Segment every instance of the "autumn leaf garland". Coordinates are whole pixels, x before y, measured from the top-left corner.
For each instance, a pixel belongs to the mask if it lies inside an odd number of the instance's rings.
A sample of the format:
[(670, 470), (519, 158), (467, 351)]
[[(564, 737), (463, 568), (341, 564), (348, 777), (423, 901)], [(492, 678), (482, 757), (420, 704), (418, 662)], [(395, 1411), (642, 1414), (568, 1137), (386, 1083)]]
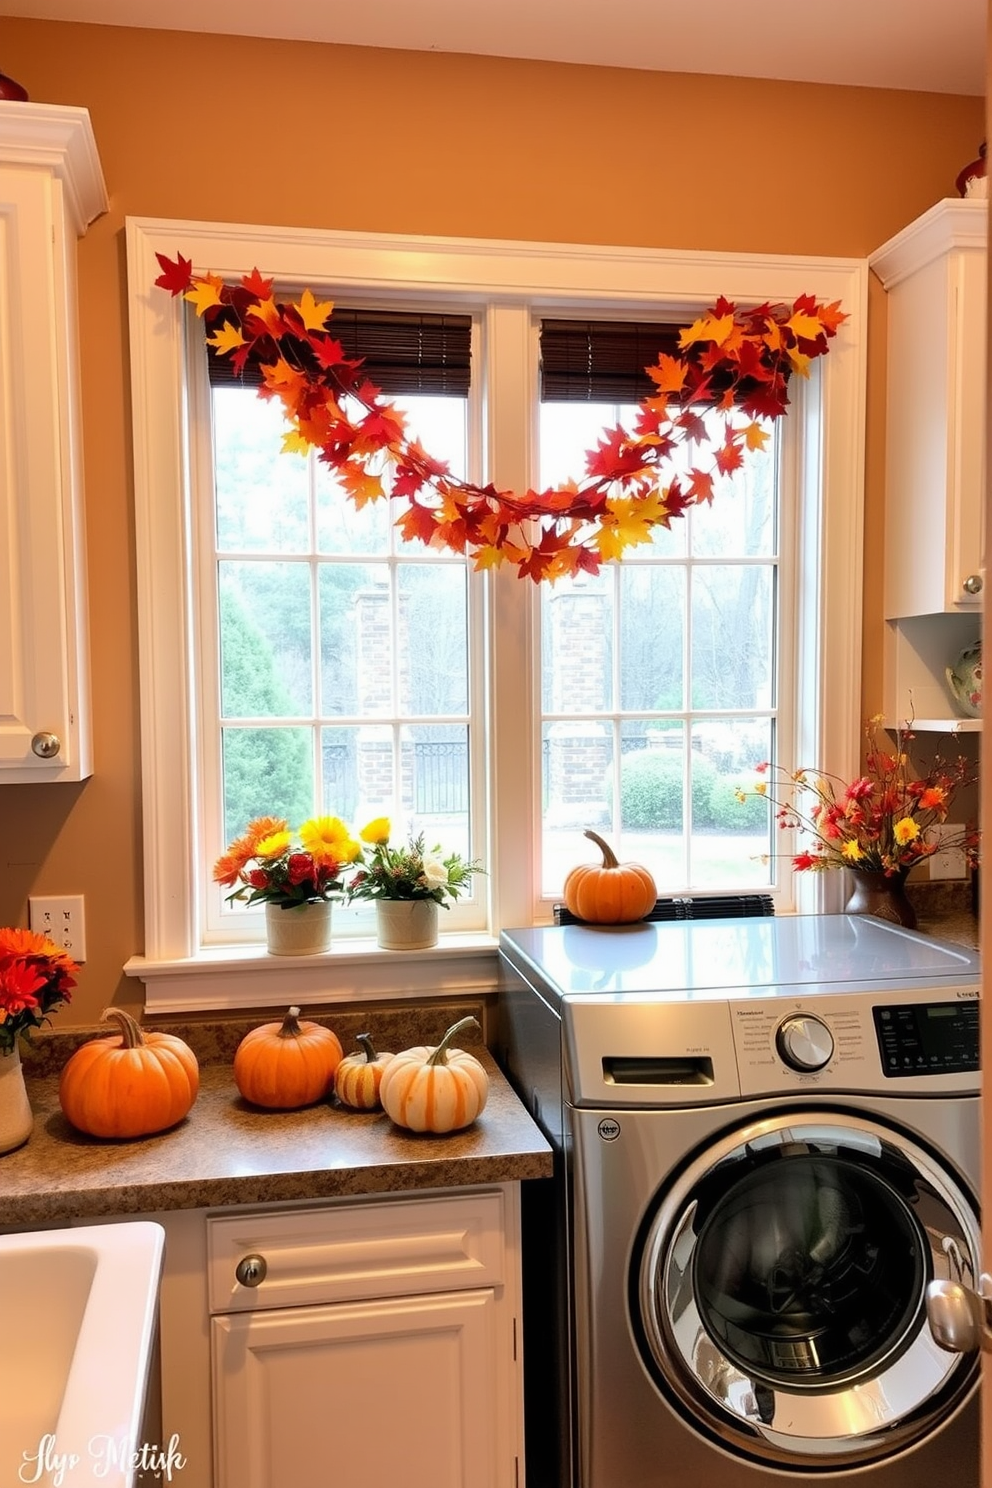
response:
[[(742, 467), (747, 450), (760, 449), (768, 437), (762, 422), (786, 413), (788, 374), (807, 375), (811, 361), (825, 352), (847, 314), (806, 294), (789, 306), (765, 304), (745, 310), (723, 299), (679, 335), (680, 356), (661, 355), (648, 372), (656, 391), (639, 404), (633, 430), (607, 429), (587, 456), (583, 479), (520, 495), (461, 479), (407, 435), (405, 417), (362, 372), (361, 360), (348, 359), (333, 332), (333, 302), (317, 300), (308, 288), (294, 302), (275, 299), (272, 281), (254, 269), (233, 285), (212, 274), (194, 274), (190, 260), (157, 254), (162, 273), (155, 285), (191, 302), (206, 325), (208, 345), (240, 374), (249, 364), (261, 369), (260, 396), (279, 399), (289, 426), (282, 449), (302, 454), (314, 447), (357, 507), (391, 496), (407, 503), (396, 523), (404, 537), (472, 556), (477, 570), (509, 564), (536, 582), (597, 570), (682, 515), (688, 506), (713, 501), (716, 481)], [(711, 466), (690, 464), (684, 472), (662, 479), (676, 449), (693, 446), (701, 463), (708, 450)], [(719, 422), (716, 438), (702, 416), (715, 409)]]

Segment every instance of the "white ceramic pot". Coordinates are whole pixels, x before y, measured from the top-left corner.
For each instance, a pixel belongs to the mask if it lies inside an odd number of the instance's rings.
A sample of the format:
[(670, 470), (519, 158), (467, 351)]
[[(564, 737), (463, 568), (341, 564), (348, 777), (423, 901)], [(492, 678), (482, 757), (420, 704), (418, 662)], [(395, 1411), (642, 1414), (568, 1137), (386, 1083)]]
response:
[(270, 955), (297, 956), (323, 953), (329, 949), (331, 942), (331, 923), (332, 901), (318, 900), (301, 906), (286, 909), (268, 902), (265, 907), (267, 948)]
[(436, 944), (438, 937), (438, 904), (432, 899), (400, 900), (383, 900), (376, 901), (377, 926), (377, 943), (382, 948), (395, 950), (428, 948)]
[(5, 1153), (20, 1147), (30, 1137), (33, 1126), (33, 1117), (26, 1090), (19, 1048), (16, 1044), (12, 1052), (0, 1055), (0, 1153)]

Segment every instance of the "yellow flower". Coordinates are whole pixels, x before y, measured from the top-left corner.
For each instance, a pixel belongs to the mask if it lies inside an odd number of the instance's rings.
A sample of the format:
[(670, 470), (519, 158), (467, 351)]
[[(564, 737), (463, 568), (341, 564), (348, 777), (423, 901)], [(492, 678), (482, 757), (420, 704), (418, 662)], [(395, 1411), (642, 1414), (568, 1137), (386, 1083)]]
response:
[(373, 845), (385, 844), (390, 837), (391, 824), (389, 819), (385, 817), (380, 817), (369, 822), (359, 833), (362, 840)]
[(841, 851), (843, 856), (849, 860), (855, 862), (863, 858), (864, 853), (857, 841), (849, 840), (843, 844)]
[(292, 840), (291, 833), (287, 831), (277, 831), (261, 839), (255, 844), (254, 855), (259, 858), (270, 859), (278, 857), (290, 848)]
[(919, 835), (919, 827), (916, 821), (911, 817), (904, 817), (893, 824), (893, 834), (896, 842), (900, 845), (905, 845), (915, 840)]
[(301, 825), (299, 834), (302, 846), (318, 862), (330, 860), (340, 863), (352, 862), (359, 855), (359, 845), (350, 835), (348, 828), (339, 818), (326, 816), (308, 820)]

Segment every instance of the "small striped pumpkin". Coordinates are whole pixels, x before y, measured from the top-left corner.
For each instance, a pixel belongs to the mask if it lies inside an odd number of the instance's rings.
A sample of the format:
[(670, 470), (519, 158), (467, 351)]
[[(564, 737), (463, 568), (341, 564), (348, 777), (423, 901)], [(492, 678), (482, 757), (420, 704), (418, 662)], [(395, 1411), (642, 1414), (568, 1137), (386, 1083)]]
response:
[(417, 1046), (396, 1054), (383, 1073), (379, 1094), (384, 1109), (394, 1123), (413, 1132), (445, 1133), (460, 1130), (470, 1125), (484, 1109), (488, 1097), (489, 1081), (485, 1068), (472, 1054), (451, 1047), (451, 1040), (466, 1028), (479, 1026), (475, 1017), (466, 1017), (450, 1027), (436, 1047)]
[(385, 1069), (394, 1056), (389, 1052), (376, 1053), (370, 1034), (365, 1033), (355, 1036), (360, 1047), (359, 1052), (347, 1055), (342, 1059), (335, 1074), (335, 1092), (342, 1104), (356, 1110), (375, 1110), (381, 1106), (380, 1087)]

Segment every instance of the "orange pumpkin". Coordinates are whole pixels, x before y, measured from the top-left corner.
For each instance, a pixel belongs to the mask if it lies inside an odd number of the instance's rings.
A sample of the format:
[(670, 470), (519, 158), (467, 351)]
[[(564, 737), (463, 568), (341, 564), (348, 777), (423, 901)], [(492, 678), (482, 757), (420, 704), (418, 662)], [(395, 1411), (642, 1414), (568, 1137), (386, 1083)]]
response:
[(396, 1054), (385, 1069), (380, 1086), (380, 1098), (387, 1115), (399, 1126), (418, 1132), (444, 1133), (459, 1130), (471, 1124), (484, 1108), (488, 1097), (489, 1081), (485, 1067), (466, 1051), (450, 1048), (452, 1038), (468, 1027), (480, 1027), (475, 1017), (466, 1017), (450, 1027), (436, 1047), (417, 1046)]
[(88, 1134), (108, 1138), (132, 1138), (162, 1131), (181, 1121), (191, 1109), (199, 1089), (198, 1061), (189, 1046), (177, 1036), (155, 1031), (143, 1031), (133, 1017), (122, 1009), (110, 1008), (101, 1017), (118, 1023), (121, 1033), (85, 1042), (67, 1061), (60, 1078), (59, 1099), (64, 1115), (74, 1127)]
[(235, 1054), (233, 1069), (235, 1082), (241, 1095), (253, 1104), (272, 1109), (297, 1109), (325, 1098), (333, 1087), (335, 1073), (343, 1056), (342, 1044), (331, 1029), (311, 1021), (299, 1021), (300, 1007), (290, 1007), (281, 1023), (267, 1023), (250, 1030), (241, 1041)]
[(657, 888), (650, 872), (637, 863), (620, 863), (609, 845), (595, 832), (587, 830), (584, 835), (596, 843), (602, 853), (602, 864), (580, 865), (570, 871), (565, 880), (563, 895), (566, 906), (573, 915), (582, 920), (600, 924), (619, 924), (640, 920), (653, 909), (657, 898)]
[(335, 1091), (342, 1104), (359, 1110), (373, 1110), (381, 1107), (380, 1088), (383, 1073), (394, 1056), (387, 1052), (377, 1054), (369, 1034), (363, 1033), (356, 1036), (361, 1051), (345, 1056), (335, 1072)]

